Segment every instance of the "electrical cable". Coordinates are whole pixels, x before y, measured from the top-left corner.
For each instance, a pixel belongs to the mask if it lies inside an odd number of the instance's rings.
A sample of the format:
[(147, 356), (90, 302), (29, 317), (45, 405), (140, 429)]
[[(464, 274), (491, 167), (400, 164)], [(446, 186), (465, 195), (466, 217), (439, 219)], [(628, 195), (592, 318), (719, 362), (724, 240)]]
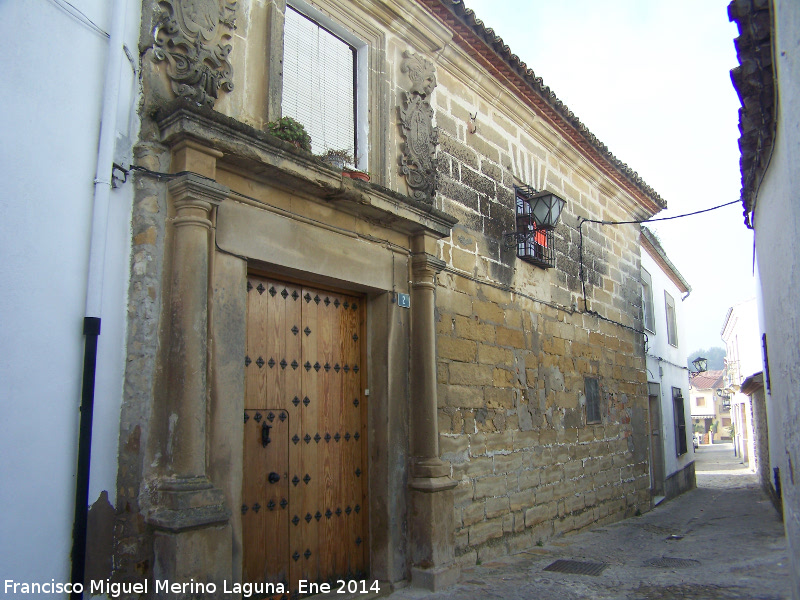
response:
[[(526, 294), (504, 284), (499, 284), (478, 278), (446, 265), (442, 270), (471, 281), (514, 294), (532, 301), (571, 315), (576, 313), (587, 314), (599, 319), (643, 335), (645, 344), (649, 341), (648, 335), (645, 331), (608, 318), (587, 308), (583, 261), (583, 234), (582, 227), (583, 223), (593, 223), (606, 225), (637, 224), (678, 219), (708, 212), (734, 204), (739, 204), (738, 200), (710, 208), (670, 217), (631, 221), (604, 221), (579, 218), (580, 254), (580, 275), (583, 294), (584, 310), (580, 311)], [(388, 240), (371, 236), (366, 236), (355, 231), (337, 227), (273, 205), (254, 197), (232, 190), (233, 194), (283, 212), (348, 234), (405, 250), (402, 246)], [(186, 172), (176, 173), (166, 173), (154, 171), (142, 166), (132, 165), (128, 170), (120, 168), (126, 175), (130, 171), (136, 171), (160, 180), (170, 180), (183, 176)], [(502, 241), (487, 236), (490, 240), (500, 243)], [(204, 176), (195, 174), (211, 181), (212, 179)]]
[(70, 16), (83, 24), (96, 33), (106, 38), (110, 38), (110, 34), (103, 29), (98, 25), (82, 11), (66, 0), (50, 0), (50, 2)]
[[(673, 216), (638, 220), (624, 221), (613, 221), (586, 219), (582, 217), (579, 218), (579, 265), (584, 307), (584, 312), (597, 315), (597, 313), (588, 309), (587, 303), (586, 286), (584, 274), (583, 245), (583, 230), (582, 228), (584, 223), (592, 223), (602, 225), (615, 225), (638, 224), (673, 220), (697, 215), (709, 212), (735, 204), (739, 204), (740, 200), (736, 200), (709, 208)], [(623, 326), (623, 324), (617, 323)]]

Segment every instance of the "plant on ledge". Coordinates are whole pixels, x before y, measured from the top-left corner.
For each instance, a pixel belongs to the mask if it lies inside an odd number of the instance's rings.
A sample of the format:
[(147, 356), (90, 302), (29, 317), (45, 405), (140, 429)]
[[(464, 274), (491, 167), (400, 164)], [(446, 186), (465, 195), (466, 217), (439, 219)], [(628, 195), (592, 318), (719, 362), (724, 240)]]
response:
[(347, 149), (329, 149), (319, 157), (323, 160), (322, 161), (337, 169), (343, 170), (350, 165), (354, 165), (354, 161), (353, 157)]
[(286, 116), (276, 121), (267, 123), (267, 131), (272, 135), (281, 139), (292, 143), (299, 148), (311, 152), (311, 138), (302, 124), (290, 117)]

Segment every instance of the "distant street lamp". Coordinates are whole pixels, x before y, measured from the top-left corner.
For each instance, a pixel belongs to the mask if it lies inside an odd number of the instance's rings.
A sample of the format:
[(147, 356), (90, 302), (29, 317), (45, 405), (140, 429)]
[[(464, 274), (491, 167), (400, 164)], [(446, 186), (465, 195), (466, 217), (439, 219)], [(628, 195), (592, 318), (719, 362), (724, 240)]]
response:
[(692, 361), (692, 365), (694, 366), (695, 370), (695, 374), (707, 371), (707, 359), (703, 357), (699, 357)]

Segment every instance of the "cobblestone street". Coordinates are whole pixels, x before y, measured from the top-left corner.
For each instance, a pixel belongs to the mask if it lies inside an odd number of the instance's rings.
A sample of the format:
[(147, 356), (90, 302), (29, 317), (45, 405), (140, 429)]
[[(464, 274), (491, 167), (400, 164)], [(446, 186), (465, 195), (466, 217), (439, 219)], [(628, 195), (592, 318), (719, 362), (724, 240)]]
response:
[[(442, 592), (427, 593), (411, 588), (399, 590), (390, 595), (391, 600), (429, 600), (522, 599), (538, 600), (619, 599), (646, 600), (669, 599), (697, 600), (701, 599), (784, 600), (791, 598), (791, 585), (783, 526), (770, 502), (757, 486), (755, 475), (743, 468), (730, 443), (701, 447), (696, 454), (697, 488), (657, 507), (644, 515), (606, 526), (552, 540), (539, 548), (463, 570), (460, 584)], [(571, 574), (544, 570), (557, 560), (606, 564), (599, 575)]]

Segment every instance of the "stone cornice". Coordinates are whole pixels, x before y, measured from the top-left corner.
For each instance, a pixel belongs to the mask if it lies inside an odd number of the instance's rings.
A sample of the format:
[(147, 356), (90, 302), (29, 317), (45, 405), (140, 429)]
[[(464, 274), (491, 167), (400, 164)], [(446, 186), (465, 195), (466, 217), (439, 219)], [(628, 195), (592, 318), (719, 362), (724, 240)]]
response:
[(410, 234), (428, 231), (438, 237), (446, 237), (458, 220), (431, 206), (373, 183), (363, 183), (347, 178), (312, 155), (295, 147), (291, 144), (213, 110), (180, 100), (176, 100), (164, 106), (155, 116), (163, 143), (171, 147), (188, 139), (222, 153), (216, 165), (239, 171), (287, 190), (334, 204), (342, 211), (362, 217), (389, 228)]
[(473, 11), (465, 6), (462, 0), (417, 0), (455, 31), (453, 40), (480, 65), (526, 104), (530, 106), (556, 131), (576, 147), (597, 168), (634, 198), (648, 214), (655, 214), (666, 207), (666, 202), (627, 165), (615, 157), (556, 96), (503, 42), (490, 28), (486, 28), (481, 20), (476, 17)]

